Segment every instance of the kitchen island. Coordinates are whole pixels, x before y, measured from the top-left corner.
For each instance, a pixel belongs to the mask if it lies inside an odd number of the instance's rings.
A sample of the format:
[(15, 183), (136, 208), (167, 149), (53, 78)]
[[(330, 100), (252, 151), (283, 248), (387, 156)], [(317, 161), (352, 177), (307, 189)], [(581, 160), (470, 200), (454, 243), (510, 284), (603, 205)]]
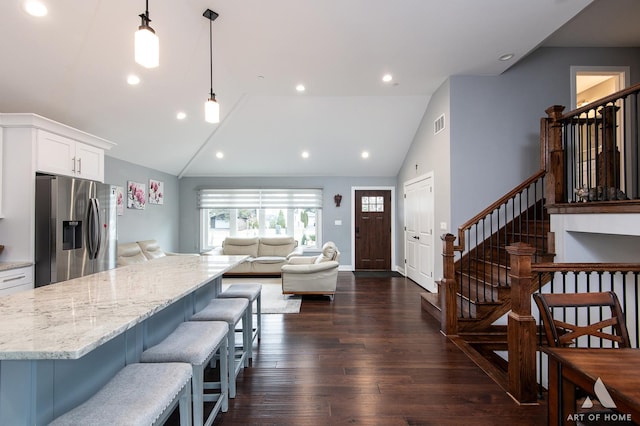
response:
[(94, 393), (127, 364), (138, 361), (143, 350), (159, 342), (220, 292), (222, 274), (244, 260), (246, 256), (168, 256), (140, 264), (130, 265), (47, 286), (21, 292), (0, 298), (0, 425), (41, 425), (81, 403)]

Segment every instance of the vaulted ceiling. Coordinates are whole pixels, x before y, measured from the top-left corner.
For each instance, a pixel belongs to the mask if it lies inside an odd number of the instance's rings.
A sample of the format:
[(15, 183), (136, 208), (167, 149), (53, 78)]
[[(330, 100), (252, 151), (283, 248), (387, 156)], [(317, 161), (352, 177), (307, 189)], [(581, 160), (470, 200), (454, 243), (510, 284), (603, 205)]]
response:
[[(575, 29), (555, 32), (590, 4), (591, 0), (487, 0), (481, 1), (387, 0), (242, 0), (149, 0), (150, 23), (160, 38), (160, 67), (146, 70), (133, 61), (133, 36), (145, 7), (144, 0), (46, 0), (49, 14), (37, 19), (22, 11), (22, 0), (0, 1), (0, 112), (34, 112), (116, 143), (110, 156), (180, 176), (270, 176), (281, 175), (396, 176), (432, 94), (451, 74), (498, 75), (545, 41), (559, 45), (578, 45), (585, 42), (573, 40)], [(202, 14), (208, 8), (220, 14), (213, 24), (213, 88), (221, 107), (221, 123), (212, 125), (204, 121), (204, 104), (210, 89), (209, 21)], [(629, 6), (634, 0), (599, 0), (584, 12), (603, 2)], [(128, 75), (136, 74), (141, 82), (134, 86), (126, 83)], [(512, 61), (499, 61), (500, 55), (514, 53)], [(392, 74), (392, 82), (382, 82), (383, 74)], [(175, 118), (179, 111), (186, 113), (185, 120)], [(296, 91), (297, 84), (304, 84), (305, 92)], [(369, 159), (361, 159), (361, 152), (369, 151)]]

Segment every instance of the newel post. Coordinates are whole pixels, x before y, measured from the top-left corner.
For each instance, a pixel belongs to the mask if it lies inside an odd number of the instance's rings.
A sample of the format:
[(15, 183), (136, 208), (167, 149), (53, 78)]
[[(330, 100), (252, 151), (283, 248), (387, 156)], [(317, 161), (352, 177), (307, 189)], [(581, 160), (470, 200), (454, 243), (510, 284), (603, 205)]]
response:
[(443, 279), (441, 280), (440, 293), (441, 319), (441, 332), (446, 335), (457, 335), (458, 328), (457, 295), (457, 284), (455, 276), (454, 261), (454, 242), (456, 238), (453, 234), (446, 234), (441, 236), (443, 243)]
[(531, 291), (532, 281), (531, 266), (535, 248), (525, 243), (516, 243), (505, 248), (510, 255), (511, 304), (512, 309), (508, 316), (508, 382), (509, 392), (519, 403), (527, 403), (536, 402), (537, 398), (536, 371), (536, 320), (531, 314)]
[(564, 178), (565, 156), (562, 145), (562, 125), (559, 121), (562, 116), (564, 107), (559, 105), (555, 105), (544, 110), (548, 115), (548, 130), (546, 134), (546, 142), (547, 146), (545, 150), (548, 156), (547, 164), (545, 168), (547, 176), (545, 187), (545, 196), (547, 204), (565, 203), (565, 183)]

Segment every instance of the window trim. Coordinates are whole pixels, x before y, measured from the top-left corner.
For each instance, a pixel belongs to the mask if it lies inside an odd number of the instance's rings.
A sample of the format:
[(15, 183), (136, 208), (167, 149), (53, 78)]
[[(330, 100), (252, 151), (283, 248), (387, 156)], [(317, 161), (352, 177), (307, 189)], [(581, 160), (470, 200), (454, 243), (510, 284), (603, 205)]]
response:
[[(316, 208), (316, 247), (320, 247), (322, 241), (322, 225), (323, 189), (313, 188), (265, 189), (230, 189), (202, 188), (197, 191), (197, 207), (200, 211), (200, 220), (199, 239), (200, 251), (205, 251), (214, 248), (208, 246), (208, 232), (204, 230), (209, 228), (209, 218), (207, 212), (211, 209), (227, 209), (231, 210), (246, 209), (257, 209), (259, 224), (258, 235), (263, 237), (265, 229), (264, 209), (287, 209), (287, 223), (294, 221), (294, 209)], [(291, 227), (292, 237), (295, 230)]]

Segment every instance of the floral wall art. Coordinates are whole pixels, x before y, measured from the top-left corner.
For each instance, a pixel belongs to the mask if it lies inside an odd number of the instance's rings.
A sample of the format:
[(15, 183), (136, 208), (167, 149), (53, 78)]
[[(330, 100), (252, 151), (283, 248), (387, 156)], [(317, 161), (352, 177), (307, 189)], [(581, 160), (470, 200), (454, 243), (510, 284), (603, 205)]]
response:
[(146, 193), (146, 186), (144, 183), (140, 183), (132, 181), (128, 181), (127, 188), (128, 186), (127, 195), (127, 207), (133, 209), (145, 209)]
[(121, 186), (116, 186), (116, 205), (117, 215), (121, 217), (124, 213), (124, 188)]
[(160, 205), (164, 204), (164, 182), (151, 179), (149, 181), (149, 204), (156, 204)]

